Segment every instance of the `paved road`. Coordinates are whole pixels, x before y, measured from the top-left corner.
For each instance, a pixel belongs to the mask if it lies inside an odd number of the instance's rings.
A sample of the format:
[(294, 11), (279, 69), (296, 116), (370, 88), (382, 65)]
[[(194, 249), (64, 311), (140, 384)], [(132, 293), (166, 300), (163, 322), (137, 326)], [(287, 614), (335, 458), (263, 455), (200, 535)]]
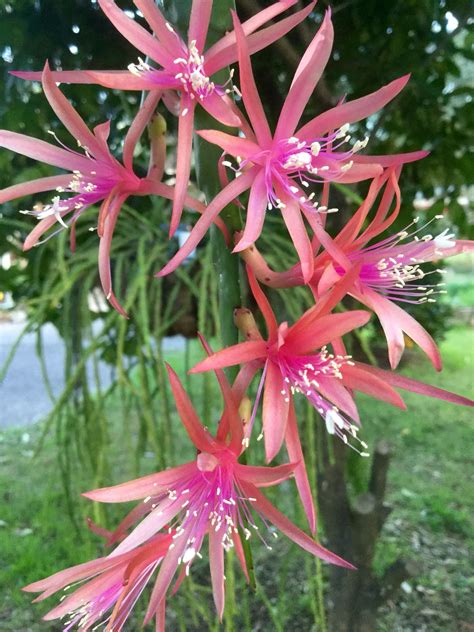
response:
[[(35, 351), (36, 334), (26, 334), (17, 350), (4, 381), (0, 385), (0, 429), (27, 426), (43, 418), (51, 409), (53, 404), (47, 393), (43, 380), (39, 360)], [(64, 345), (62, 340), (54, 326), (47, 324), (42, 330), (46, 364), (53, 392), (57, 397), (64, 387)], [(0, 322), (0, 368), (2, 367), (12, 346), (24, 327), (24, 323)], [(184, 339), (178, 336), (164, 340), (164, 350), (184, 348)], [(103, 364), (99, 366), (102, 385), (109, 385), (111, 378), (111, 368)], [(99, 330), (101, 323), (97, 323)], [(91, 365), (87, 368), (91, 372)]]

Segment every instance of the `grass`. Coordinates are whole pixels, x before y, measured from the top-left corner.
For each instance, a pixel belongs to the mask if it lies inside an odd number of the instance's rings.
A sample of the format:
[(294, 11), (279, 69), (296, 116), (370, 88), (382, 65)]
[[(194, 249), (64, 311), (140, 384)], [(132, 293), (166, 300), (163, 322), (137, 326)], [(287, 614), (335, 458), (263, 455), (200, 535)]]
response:
[[(472, 414), (470, 410), (407, 393), (408, 413), (360, 396), (358, 402), (364, 425), (364, 439), (371, 444), (383, 436), (393, 444), (394, 454), (389, 474), (388, 499), (394, 509), (384, 529), (377, 555), (377, 568), (379, 572), (401, 555), (420, 562), (420, 573), (416, 580), (408, 582), (399, 599), (383, 610), (380, 626), (381, 632), (426, 630), (453, 631), (462, 630), (473, 617), (469, 596), (472, 585), (469, 579), (468, 550), (472, 537), (470, 514), (474, 505), (473, 491), (468, 474)], [(33, 456), (42, 426), (38, 425), (26, 431), (9, 430), (0, 435), (0, 485), (3, 497), (0, 532), (0, 588), (3, 603), (0, 612), (0, 629), (5, 632), (21, 631), (61, 630), (62, 626), (40, 623), (40, 616), (55, 604), (53, 598), (45, 604), (30, 605), (30, 596), (20, 592), (22, 586), (59, 569), (95, 557), (100, 549), (97, 538), (81, 526), (78, 530), (70, 522), (58, 471), (57, 454), (53, 439), (49, 438), (39, 456)], [(313, 629), (314, 583), (304, 578), (314, 576), (314, 564), (281, 537), (272, 556), (255, 543), (256, 566), (261, 587), (256, 597), (241, 588), (241, 575), (236, 573), (238, 630)], [(471, 333), (465, 327), (450, 331), (441, 346), (446, 369), (437, 376), (419, 352), (410, 351), (403, 373), (465, 395), (472, 394), (474, 367)], [(184, 594), (173, 599), (170, 630), (203, 630), (203, 610), (209, 602), (209, 581), (206, 567), (198, 567)], [(126, 454), (113, 465), (112, 480), (122, 481)], [(76, 485), (80, 490), (91, 487), (85, 470), (77, 475)], [(155, 459), (148, 453), (140, 462), (142, 472), (152, 471)], [(292, 508), (292, 489), (288, 485), (278, 499)], [(172, 362), (183, 374), (183, 354), (173, 354)], [(177, 444), (177, 463), (188, 456), (186, 447)], [(81, 499), (79, 517), (92, 509), (89, 502)], [(193, 378), (194, 393), (203, 392), (201, 378)], [(112, 401), (109, 411), (110, 418), (120, 419)], [(118, 447), (122, 438), (120, 427), (113, 437)], [(198, 596), (195, 605), (186, 595), (190, 592)], [(209, 408), (207, 400), (200, 407)], [(191, 356), (197, 352), (192, 345)]]

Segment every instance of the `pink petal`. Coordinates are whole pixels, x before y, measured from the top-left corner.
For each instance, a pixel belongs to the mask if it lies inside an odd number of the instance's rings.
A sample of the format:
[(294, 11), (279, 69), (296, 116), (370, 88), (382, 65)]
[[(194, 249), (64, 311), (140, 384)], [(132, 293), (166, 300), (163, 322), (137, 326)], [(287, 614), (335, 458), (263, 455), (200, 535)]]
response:
[(53, 110), (69, 132), (74, 138), (96, 158), (100, 158), (106, 161), (110, 160), (110, 152), (105, 148), (103, 143), (99, 141), (89, 129), (86, 124), (59, 89), (56, 84), (51, 75), (48, 64), (46, 62), (42, 77), (42, 82), (45, 95)]
[(246, 270), (251, 291), (264, 318), (268, 333), (268, 338), (272, 340), (277, 336), (278, 324), (275, 315), (269, 302), (256, 279), (253, 270), (248, 266), (246, 266)]
[(196, 364), (188, 373), (194, 373), (228, 367), (246, 363), (256, 359), (266, 357), (267, 351), (266, 343), (263, 341), (245, 341), (223, 349), (214, 353), (209, 357)]
[(338, 105), (317, 116), (297, 131), (296, 136), (300, 138), (314, 138), (322, 136), (328, 132), (339, 128), (346, 123), (350, 124), (361, 120), (376, 112), (382, 108), (396, 96), (405, 86), (409, 79), (409, 75), (405, 75), (384, 86), (375, 92), (361, 98)]
[(318, 82), (329, 59), (333, 44), (334, 33), (331, 21), (331, 12), (327, 9), (322, 25), (306, 50), (297, 70), (282, 108), (275, 133), (275, 140), (292, 137), (306, 105)]
[[(283, 380), (279, 367), (273, 362), (269, 360), (266, 375), (263, 402), (263, 411), (262, 416), (264, 437), (266, 458), (266, 463), (270, 462), (280, 450), (285, 434), (288, 417), (290, 396), (286, 384)], [(286, 390), (286, 395), (282, 394), (282, 390)]]
[(251, 141), (237, 136), (233, 136), (217, 130), (198, 130), (196, 133), (210, 143), (215, 144), (222, 148), (224, 152), (235, 156), (239, 156), (246, 159), (260, 151), (259, 146)]
[(142, 27), (135, 21), (127, 16), (112, 0), (98, 0), (99, 5), (108, 18), (119, 32), (134, 46), (139, 50), (162, 66), (171, 66), (173, 62), (173, 58), (151, 33)]
[[(155, 81), (133, 75), (130, 71), (126, 70), (111, 71), (91, 70), (80, 70), (76, 71), (51, 71), (51, 75), (54, 81), (59, 83), (78, 84), (96, 84), (113, 89), (134, 90), (139, 91), (157, 89), (158, 87)], [(42, 72), (34, 71), (11, 71), (10, 74), (25, 80), (41, 81), (42, 76)]]
[(149, 496), (153, 496), (172, 487), (178, 480), (192, 475), (197, 469), (194, 461), (171, 469), (149, 475), (117, 485), (102, 488), (83, 493), (82, 496), (98, 502), (113, 503), (119, 503), (142, 499)]
[(71, 175), (60, 175), (58, 176), (45, 177), (10, 186), (0, 191), (0, 204), (22, 197), (35, 194), (40, 192), (56, 190), (59, 187), (66, 188), (71, 181)]
[(102, 288), (107, 299), (112, 306), (123, 316), (128, 318), (127, 314), (118, 301), (112, 290), (112, 281), (110, 261), (110, 256), (111, 244), (116, 223), (122, 206), (128, 195), (121, 195), (112, 200), (106, 214), (103, 227), (103, 231), (100, 238), (98, 258), (99, 272)]
[(314, 272), (314, 260), (311, 242), (308, 235), (298, 204), (293, 200), (282, 198), (287, 208), (282, 208), (281, 212), (294, 246), (299, 256), (303, 278), (305, 283), (309, 282)]
[(244, 104), (251, 123), (257, 138), (261, 146), (269, 146), (272, 138), (270, 130), (260, 98), (256, 87), (250, 60), (248, 48), (244, 33), (241, 25), (235, 13), (233, 11), (233, 20), (238, 50), (239, 69), (240, 81), (240, 88)]
[(255, 485), (258, 487), (267, 487), (276, 485), (293, 476), (295, 471), (299, 465), (298, 461), (274, 467), (256, 466), (243, 465), (238, 463), (235, 467), (235, 474), (238, 478)]
[(242, 486), (243, 490), (248, 496), (256, 498), (255, 508), (261, 513), (279, 529), (283, 533), (290, 539), (303, 549), (327, 562), (350, 569), (354, 569), (355, 567), (338, 556), (329, 551), (323, 547), (292, 523), (288, 518), (278, 511), (262, 493), (254, 486), (244, 483)]
[(70, 151), (49, 144), (43, 141), (20, 134), (4, 130), (0, 130), (0, 146), (25, 156), (62, 169), (72, 170), (87, 171), (90, 167), (91, 162), (86, 157)]
[(225, 603), (224, 567), (224, 549), (222, 540), (222, 536), (213, 529), (209, 530), (209, 560), (214, 601), (217, 611), (219, 619), (222, 622)]
[(429, 155), (430, 151), (419, 150), (417, 151), (399, 154), (383, 155), (371, 155), (355, 154), (350, 158), (356, 163), (372, 163), (377, 164), (383, 167), (389, 167), (412, 162), (422, 159)]
[(49, 216), (40, 221), (28, 235), (25, 240), (23, 246), (23, 250), (26, 251), (37, 245), (38, 242), (45, 232), (47, 232), (57, 221), (56, 216)]
[(360, 310), (355, 310), (346, 312), (326, 315), (321, 317), (310, 324), (305, 322), (302, 324), (298, 321), (289, 329), (285, 344), (285, 349), (290, 353), (295, 353), (299, 355), (310, 353), (329, 343), (333, 340), (342, 336), (350, 331), (367, 323), (371, 316), (369, 312)]
[(178, 57), (182, 56), (182, 47), (184, 43), (176, 32), (170, 31), (166, 20), (162, 14), (154, 0), (133, 0), (136, 7), (140, 10), (151, 29), (164, 48), (174, 57)]
[(156, 613), (156, 621), (155, 632), (165, 632), (166, 607), (166, 599), (164, 596), (157, 608)]
[(175, 191), (169, 233), (169, 237), (173, 236), (179, 225), (190, 178), (194, 122), (194, 111), (195, 107), (194, 102), (187, 98), (182, 97), (180, 114), (178, 124), (176, 175)]
[(231, 126), (241, 126), (241, 117), (238, 116), (236, 108), (232, 100), (226, 95), (220, 95), (216, 92), (214, 92), (199, 101), (203, 108), (213, 117), (224, 125)]
[(474, 401), (468, 398), (424, 383), (393, 372), (384, 370), (376, 367), (357, 362), (354, 365), (365, 372), (369, 372), (397, 388), (439, 399), (459, 405), (474, 407)]
[(166, 366), (168, 373), (170, 384), (174, 397), (177, 410), (183, 424), (191, 440), (198, 450), (206, 452), (212, 452), (215, 445), (215, 441), (203, 427), (193, 406), (177, 375), (171, 367), (167, 364)]
[(242, 235), (233, 251), (235, 253), (244, 250), (254, 243), (260, 235), (262, 230), (265, 218), (267, 203), (267, 193), (265, 181), (265, 172), (262, 168), (257, 175), (251, 187), (247, 208), (245, 227)]
[(147, 95), (146, 99), (133, 120), (129, 128), (124, 141), (123, 152), (123, 164), (128, 169), (133, 171), (133, 158), (135, 147), (151, 118), (161, 98), (161, 90), (155, 90)]
[(308, 521), (311, 532), (314, 534), (316, 530), (316, 512), (311, 487), (309, 483), (304, 455), (302, 450), (295, 411), (294, 403), (291, 401), (285, 438), (286, 448), (288, 453), (289, 459), (297, 464), (294, 472), (295, 480), (300, 498)]
[(366, 393), (370, 396), (406, 410), (406, 406), (398, 393), (388, 385), (386, 381), (369, 372), (363, 370), (362, 365), (354, 366), (344, 364), (341, 369), (344, 385), (351, 389)]
[(350, 168), (337, 178), (337, 182), (342, 183), (354, 183), (374, 178), (383, 173), (383, 168), (378, 164), (358, 164), (356, 161)]
[(204, 47), (209, 26), (213, 3), (212, 0), (193, 0), (191, 10), (188, 33), (188, 44), (190, 45), (193, 40), (196, 42), (197, 49), (202, 53)]
[(197, 222), (183, 246), (180, 249), (162, 269), (157, 275), (160, 277), (164, 276), (175, 270), (197, 246), (204, 236), (210, 226), (215, 220), (217, 216), (222, 209), (250, 186), (257, 172), (256, 168), (252, 168), (231, 182), (215, 197)]
[(362, 292), (353, 292), (354, 297), (364, 303), (376, 313), (385, 332), (389, 349), (389, 358), (392, 369), (397, 367), (405, 346), (403, 335), (403, 331), (419, 345), (428, 356), (436, 369), (441, 371), (442, 365), (439, 351), (433, 339), (428, 333), (416, 320), (397, 305), (365, 286)]
[(318, 389), (325, 399), (329, 400), (333, 404), (352, 419), (358, 423), (360, 422), (359, 414), (354, 400), (351, 394), (349, 393), (340, 379), (332, 377), (324, 377), (318, 376)]

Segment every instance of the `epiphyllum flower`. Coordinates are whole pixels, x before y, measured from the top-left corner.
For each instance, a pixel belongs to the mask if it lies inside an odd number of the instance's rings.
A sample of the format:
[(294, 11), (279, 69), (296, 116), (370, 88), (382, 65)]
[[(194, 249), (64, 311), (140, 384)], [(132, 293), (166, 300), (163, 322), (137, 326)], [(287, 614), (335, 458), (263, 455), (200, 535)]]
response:
[(246, 568), (241, 538), (249, 538), (254, 531), (267, 546), (265, 532), (258, 529), (254, 516), (260, 516), (265, 526), (267, 520), (305, 550), (331, 563), (351, 568), (350, 564), (325, 549), (294, 525), (269, 502), (258, 489), (280, 483), (292, 475), (295, 465), (289, 464), (271, 468), (243, 465), (237, 461), (242, 449), (242, 425), (230, 387), (222, 375), (218, 375), (225, 402), (223, 420), (227, 422), (230, 436), (227, 441), (212, 436), (202, 425), (176, 374), (168, 367), (169, 378), (179, 415), (192, 442), (199, 452), (195, 461), (120, 485), (88, 492), (85, 496), (94, 500), (113, 503), (144, 499), (131, 513), (116, 530), (116, 537), (121, 538), (132, 524), (143, 517), (140, 523), (120, 543), (112, 555), (125, 555), (141, 546), (165, 527), (171, 528), (172, 542), (162, 561), (145, 618), (145, 624), (153, 617), (162, 604), (175, 572), (181, 567), (178, 585), (189, 571), (194, 559), (199, 557), (204, 538), (209, 536), (209, 560), (214, 598), (218, 614), (222, 617), (224, 606), (224, 551), (234, 547), (245, 572)]
[[(299, 393), (306, 397), (325, 421), (328, 433), (339, 437), (363, 456), (368, 456), (366, 444), (357, 437), (359, 417), (351, 391), (357, 390), (401, 408), (405, 408), (404, 402), (392, 386), (398, 387), (464, 405), (473, 405), (473, 401), (425, 384), (359, 363), (354, 363), (346, 353), (339, 337), (368, 321), (370, 315), (362, 310), (335, 314), (329, 313), (340, 301), (357, 277), (359, 266), (355, 266), (341, 278), (327, 294), (312, 308), (305, 312), (293, 326), (288, 327), (287, 323), (278, 324), (270, 305), (258, 284), (251, 269), (247, 268), (250, 287), (264, 318), (268, 332), (268, 339), (263, 341), (252, 327), (244, 332), (248, 340), (217, 352), (196, 365), (190, 372), (197, 372), (240, 364), (247, 366), (252, 363), (257, 371), (260, 365), (263, 369), (261, 380), (264, 384), (263, 411), (263, 427), (267, 460), (271, 460), (277, 454), (284, 437), (293, 395)], [(325, 346), (330, 342), (338, 351), (337, 355), (330, 353)]]
[[(224, 207), (246, 190), (250, 189), (245, 230), (233, 252), (243, 251), (257, 239), (261, 232), (267, 210), (277, 206), (280, 210), (300, 259), (304, 279), (308, 282), (313, 273), (313, 251), (305, 227), (303, 216), (318, 237), (321, 221), (318, 212), (328, 212), (326, 207), (319, 208), (314, 199), (315, 193), (308, 193), (307, 189), (311, 183), (335, 181), (349, 183), (371, 178), (381, 173), (384, 167), (425, 157), (426, 151), (392, 156), (359, 156), (357, 152), (366, 145), (367, 138), (344, 150), (342, 146), (350, 140), (347, 130), (350, 124), (365, 118), (382, 108), (400, 92), (408, 81), (408, 75), (396, 80), (367, 96), (347, 103), (343, 103), (320, 115), (297, 130), (298, 123), (330, 56), (333, 40), (333, 28), (328, 10), (322, 25), (300, 62), (281, 112), (275, 131), (272, 136), (255, 84), (250, 62), (248, 45), (238, 19), (234, 14), (234, 25), (239, 52), (240, 86), (243, 100), (253, 131), (244, 127), (246, 138), (232, 136), (218, 131), (208, 130), (197, 132), (205, 139), (220, 146), (225, 153), (237, 158), (236, 177), (218, 194), (198, 221), (187, 241), (176, 255), (160, 272), (160, 277), (174, 270), (200, 242), (212, 221)], [(230, 162), (225, 161), (223, 166), (232, 166)]]
[[(68, 171), (68, 174), (47, 177), (11, 186), (0, 191), (0, 204), (24, 196), (46, 191), (56, 191), (50, 203), (31, 211), (23, 211), (37, 217), (40, 221), (27, 237), (24, 244), (25, 251), (39, 244), (41, 237), (55, 225), (60, 224), (60, 228), (71, 226), (71, 243), (74, 248), (74, 225), (79, 216), (90, 206), (101, 203), (97, 229), (100, 240), (99, 253), (99, 272), (103, 289), (109, 301), (120, 313), (125, 314), (112, 291), (110, 264), (110, 248), (115, 225), (122, 206), (128, 196), (156, 194), (173, 200), (174, 189), (157, 181), (161, 175), (163, 166), (154, 164), (149, 179), (138, 177), (133, 170), (133, 153), (137, 142), (154, 112), (158, 101), (157, 95), (151, 93), (131, 125), (125, 139), (123, 153), (123, 165), (113, 157), (107, 144), (111, 121), (96, 126), (92, 133), (79, 115), (57, 87), (47, 63), (42, 76), (44, 92), (55, 113), (78, 143), (79, 151), (57, 146), (14, 132), (0, 130), (0, 145), (15, 152)], [(189, 207), (202, 213), (205, 206), (201, 203), (188, 196), (185, 201)]]
[[(114, 551), (107, 556), (63, 570), (45, 579), (33, 583), (23, 589), (27, 592), (43, 592), (33, 601), (42, 601), (61, 589), (65, 590), (77, 583), (86, 582), (63, 598), (62, 602), (43, 617), (48, 621), (68, 617), (64, 627), (65, 632), (75, 628), (83, 630), (97, 629), (98, 626), (107, 624), (107, 629), (116, 632), (121, 631), (141, 594), (167, 553), (173, 541), (172, 532), (157, 535), (141, 546), (121, 554)], [(164, 630), (165, 603), (164, 600), (156, 614), (156, 630)]]
[[(230, 32), (204, 52), (205, 43), (213, 4), (212, 0), (193, 0), (186, 43), (165, 19), (153, 0), (133, 0), (151, 28), (153, 35), (132, 19), (111, 0), (99, 0), (100, 6), (109, 19), (124, 37), (146, 56), (161, 68), (156, 69), (141, 59), (138, 64), (129, 64), (129, 71), (67, 71), (54, 73), (54, 80), (63, 82), (96, 83), (104, 86), (124, 90), (150, 90), (169, 96), (171, 90), (180, 92), (179, 108), (180, 116), (178, 132), (176, 178), (176, 189), (169, 235), (173, 235), (179, 223), (190, 175), (195, 106), (199, 103), (215, 118), (225, 125), (240, 126), (240, 119), (235, 108), (226, 93), (226, 88), (213, 82), (211, 76), (235, 62), (237, 58), (235, 32)], [(315, 3), (311, 3), (304, 9), (274, 25), (261, 29), (264, 24), (295, 4), (297, 0), (282, 0), (261, 11), (244, 23), (243, 27), (251, 54), (257, 52), (283, 36), (310, 13)], [(37, 79), (37, 73), (15, 72), (17, 76), (28, 79)]]

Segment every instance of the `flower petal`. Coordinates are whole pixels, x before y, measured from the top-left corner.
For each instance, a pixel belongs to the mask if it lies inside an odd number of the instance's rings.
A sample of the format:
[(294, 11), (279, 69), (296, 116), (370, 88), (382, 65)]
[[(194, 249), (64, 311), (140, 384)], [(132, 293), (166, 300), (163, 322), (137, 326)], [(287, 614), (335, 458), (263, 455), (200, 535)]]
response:
[(67, 174), (64, 175), (45, 177), (18, 184), (16, 184), (0, 190), (0, 204), (22, 197), (35, 194), (40, 192), (56, 190), (58, 188), (66, 188), (71, 181), (71, 176)]
[(371, 315), (369, 312), (361, 310), (355, 310), (342, 313), (330, 314), (321, 317), (310, 324), (304, 322), (301, 324), (298, 320), (289, 330), (285, 342), (285, 348), (288, 352), (295, 353), (299, 355), (310, 353), (329, 343), (333, 340), (342, 336), (350, 331), (367, 323)]
[(193, 0), (189, 22), (188, 37), (188, 44), (195, 40), (198, 51), (201, 53), (205, 44), (207, 34), (211, 15), (213, 2), (210, 0)]
[(132, 122), (125, 137), (123, 148), (123, 163), (126, 168), (133, 171), (133, 158), (135, 147), (151, 118), (161, 98), (161, 90), (156, 90), (149, 93)]
[(372, 163), (377, 164), (385, 168), (417, 161), (426, 157), (431, 153), (429, 151), (420, 150), (416, 151), (398, 154), (384, 155), (372, 155), (354, 154), (351, 158), (354, 163)]
[(174, 397), (178, 413), (185, 428), (191, 440), (198, 450), (206, 452), (212, 452), (214, 447), (215, 442), (211, 435), (205, 430), (191, 402), (178, 377), (170, 365), (166, 364), (171, 387)]
[(162, 269), (156, 275), (160, 277), (164, 276), (174, 271), (196, 247), (202, 239), (208, 229), (222, 209), (250, 186), (256, 174), (256, 169), (253, 168), (231, 182), (213, 199), (195, 225), (186, 241), (180, 249)]
[(343, 377), (343, 381), (344, 385), (351, 389), (366, 393), (370, 396), (406, 410), (406, 406), (399, 394), (392, 388), (388, 385), (386, 381), (371, 373), (363, 370), (363, 365), (354, 366), (347, 364), (343, 364), (341, 370)]
[(269, 146), (271, 142), (272, 138), (270, 130), (260, 98), (256, 86), (250, 61), (248, 47), (242, 27), (236, 13), (232, 12), (234, 26), (236, 37), (238, 52), (240, 84), (240, 88), (244, 104), (254, 131), (259, 142), (260, 146)]
[(213, 594), (215, 604), (220, 622), (223, 616), (225, 601), (224, 574), (224, 549), (222, 540), (222, 536), (213, 529), (209, 530), (209, 561)]
[(305, 283), (309, 282), (314, 273), (314, 260), (311, 242), (308, 236), (302, 216), (298, 205), (294, 200), (284, 199), (286, 207), (281, 209), (282, 215), (289, 233), (299, 257), (301, 264), (301, 270)]
[(336, 106), (317, 116), (297, 131), (296, 136), (300, 138), (315, 138), (323, 135), (330, 131), (340, 128), (343, 124), (350, 124), (366, 118), (381, 109), (396, 96), (405, 86), (409, 79), (409, 75), (405, 75), (384, 86), (375, 92), (363, 97)]
[(187, 98), (182, 97), (181, 102), (181, 109), (178, 124), (176, 175), (175, 191), (169, 232), (169, 236), (172, 237), (179, 226), (190, 177), (194, 122), (194, 113), (195, 107), (194, 102)]
[(334, 33), (331, 18), (331, 10), (327, 9), (322, 25), (306, 50), (296, 71), (291, 85), (281, 111), (275, 133), (275, 140), (292, 137), (306, 105), (318, 82), (329, 59), (333, 44)]
[(159, 9), (157, 3), (153, 0), (133, 0), (136, 7), (140, 10), (151, 29), (160, 42), (170, 55), (174, 57), (182, 56), (182, 46), (184, 43), (179, 36), (174, 30), (170, 30), (170, 26)]
[(245, 341), (218, 351), (196, 364), (193, 368), (189, 370), (189, 373), (195, 373), (233, 366), (246, 363), (256, 359), (266, 357), (267, 351), (266, 341), (260, 340), (258, 341)]
[(241, 117), (237, 113), (237, 108), (233, 102), (226, 94), (220, 95), (216, 92), (214, 92), (199, 101), (203, 108), (213, 117), (224, 125), (236, 127), (241, 125)]
[(255, 485), (258, 487), (267, 487), (279, 484), (293, 476), (296, 469), (300, 464), (296, 462), (295, 462), (273, 467), (244, 465), (237, 463), (235, 467), (235, 474), (238, 478)]
[(268, 337), (271, 341), (276, 337), (278, 329), (278, 324), (275, 315), (267, 298), (260, 286), (256, 278), (252, 269), (248, 266), (246, 266), (246, 270), (251, 291), (264, 318), (268, 333)]
[(222, 148), (224, 152), (238, 157), (247, 158), (259, 152), (259, 146), (251, 141), (247, 139), (236, 136), (233, 136), (217, 130), (198, 130), (196, 133), (210, 143), (215, 144)]
[(257, 175), (251, 187), (247, 208), (245, 227), (242, 235), (233, 251), (235, 253), (244, 250), (254, 243), (260, 235), (264, 224), (267, 204), (268, 203), (265, 179), (265, 172), (262, 168)]
[(268, 362), (263, 401), (263, 411), (262, 416), (264, 437), (266, 458), (267, 463), (271, 461), (280, 450), (286, 430), (288, 417), (290, 396), (288, 392), (282, 394), (286, 386), (279, 368), (272, 360)]
[(285, 516), (277, 510), (263, 494), (254, 486), (247, 483), (243, 483), (242, 487), (247, 496), (256, 498), (254, 505), (257, 510), (261, 513), (279, 529), (283, 533), (290, 539), (303, 549), (327, 562), (350, 569), (354, 569), (355, 567), (338, 556), (324, 548), (295, 525)]
[(34, 138), (29, 137), (25, 135), (5, 130), (0, 130), (0, 146), (25, 156), (62, 169), (85, 171), (90, 167), (91, 162), (85, 157), (75, 152), (69, 151)]
[(155, 495), (170, 488), (178, 480), (192, 475), (197, 469), (194, 461), (171, 469), (149, 475), (117, 485), (102, 488), (83, 493), (82, 496), (98, 502), (111, 503), (119, 503), (142, 499), (146, 497)]

